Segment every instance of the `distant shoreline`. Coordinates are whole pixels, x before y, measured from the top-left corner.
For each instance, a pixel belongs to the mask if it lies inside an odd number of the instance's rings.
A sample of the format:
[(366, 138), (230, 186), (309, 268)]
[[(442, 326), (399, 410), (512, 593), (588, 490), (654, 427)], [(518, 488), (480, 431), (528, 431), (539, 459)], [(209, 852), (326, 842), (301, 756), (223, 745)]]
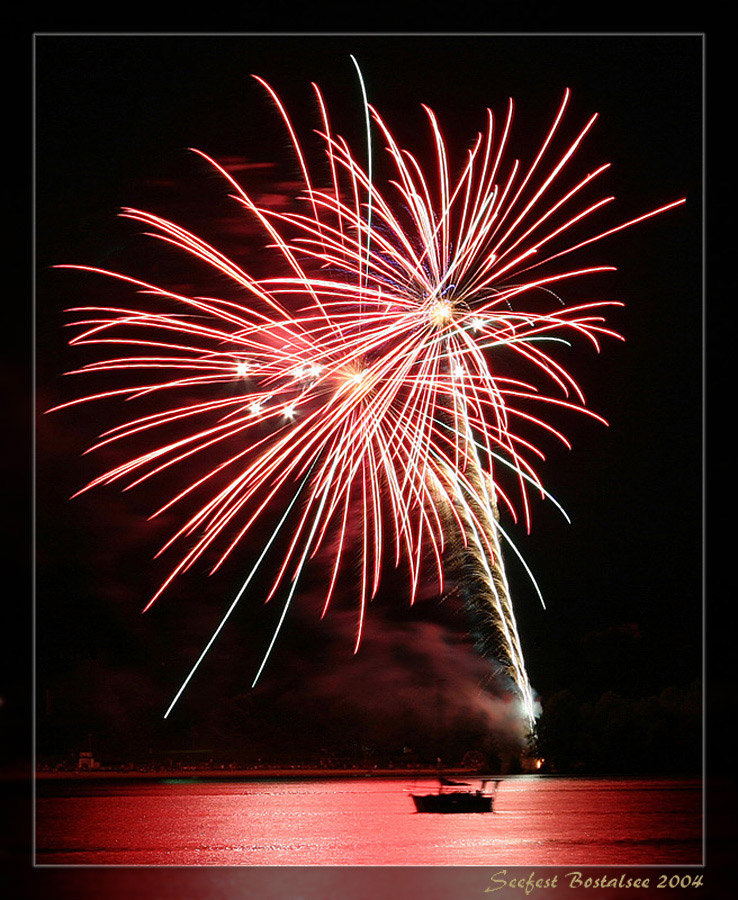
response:
[[(40, 781), (49, 780), (75, 780), (86, 781), (120, 779), (141, 779), (158, 780), (166, 779), (189, 780), (203, 779), (220, 780), (250, 780), (280, 778), (278, 779), (381, 777), (411, 778), (418, 777), (437, 777), (439, 771), (433, 767), (421, 768), (348, 768), (344, 769), (312, 768), (297, 768), (225, 769), (199, 769), (144, 771), (132, 770), (128, 771), (116, 770), (66, 771), (36, 771), (35, 778)], [(475, 771), (460, 768), (444, 770), (444, 775), (474, 779), (503, 777), (498, 775), (482, 775)]]

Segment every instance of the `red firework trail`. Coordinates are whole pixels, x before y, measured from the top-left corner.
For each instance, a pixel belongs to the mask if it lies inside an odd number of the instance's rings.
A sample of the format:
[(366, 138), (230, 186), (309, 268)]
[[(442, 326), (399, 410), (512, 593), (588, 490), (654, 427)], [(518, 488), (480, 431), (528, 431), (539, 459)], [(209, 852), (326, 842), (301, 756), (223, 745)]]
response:
[[(176, 577), (213, 552), (216, 571), (248, 535), (264, 550), (204, 652), (204, 656), (281, 530), (287, 533), (268, 596), (290, 584), (280, 626), (305, 567), (319, 552), (331, 554), (323, 610), (325, 614), (353, 545), (359, 549), (357, 650), (368, 602), (378, 591), (385, 564), (407, 567), (411, 603), (430, 568), (442, 591), (447, 543), (462, 541), (482, 560), (491, 584), (493, 567), (500, 566), (498, 506), (530, 526), (530, 495), (548, 496), (535, 467), (545, 456), (529, 435), (536, 429), (568, 441), (539, 411), (559, 407), (593, 416), (575, 379), (554, 357), (561, 345), (583, 337), (598, 351), (601, 337), (621, 337), (603, 323), (605, 302), (564, 304), (553, 292), (570, 280), (591, 277), (614, 267), (568, 264), (576, 251), (685, 202), (681, 199), (614, 226), (596, 228), (582, 238), (581, 223), (592, 222), (613, 197), (585, 200), (608, 165), (580, 177), (570, 175), (576, 153), (597, 118), (593, 116), (561, 149), (561, 130), (570, 97), (568, 90), (532, 162), (508, 161), (513, 103), (499, 124), (493, 113), (457, 167), (433, 111), (425, 108), (437, 161), (430, 172), (396, 140), (377, 110), (364, 102), (392, 172), (380, 185), (333, 130), (321, 92), (313, 85), (323, 126), (317, 133), (324, 165), (319, 179), (313, 176), (291, 120), (274, 90), (261, 80), (286, 123), (304, 183), (290, 212), (259, 205), (222, 165), (196, 150), (232, 188), (233, 198), (264, 232), (271, 256), (269, 277), (254, 277), (210, 244), (175, 223), (140, 210), (124, 209), (122, 215), (146, 226), (150, 234), (206, 264), (233, 285), (232, 299), (189, 296), (115, 272), (83, 266), (69, 266), (124, 281), (141, 296), (140, 306), (77, 308), (75, 345), (94, 345), (109, 355), (76, 371), (96, 375), (121, 371), (132, 374), (132, 384), (83, 396), (62, 406), (113, 397), (159, 403), (156, 411), (134, 417), (103, 433), (92, 450), (145, 436), (148, 446), (86, 485), (138, 485), (176, 469), (182, 486), (153, 516), (194, 503), (160, 552), (182, 546), (171, 572), (146, 606), (147, 610)], [(509, 600), (492, 591), (498, 639), (530, 719), (533, 704)], [(282, 519), (265, 540), (263, 527), (281, 503)], [(551, 300), (548, 311), (540, 311), (542, 297)]]

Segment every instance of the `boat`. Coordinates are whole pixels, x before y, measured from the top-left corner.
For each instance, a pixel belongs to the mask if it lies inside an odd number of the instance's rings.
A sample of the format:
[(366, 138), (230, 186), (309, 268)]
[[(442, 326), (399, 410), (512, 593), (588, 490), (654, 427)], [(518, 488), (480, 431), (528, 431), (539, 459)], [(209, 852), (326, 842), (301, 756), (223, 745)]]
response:
[(480, 813), (493, 812), (494, 801), (501, 779), (494, 779), (494, 787), (491, 792), (487, 791), (487, 784), (493, 779), (482, 779), (479, 787), (475, 789), (470, 783), (454, 781), (443, 776), (438, 777), (439, 784), (436, 793), (422, 794), (410, 793), (417, 813), (440, 813), (444, 814), (461, 813)]

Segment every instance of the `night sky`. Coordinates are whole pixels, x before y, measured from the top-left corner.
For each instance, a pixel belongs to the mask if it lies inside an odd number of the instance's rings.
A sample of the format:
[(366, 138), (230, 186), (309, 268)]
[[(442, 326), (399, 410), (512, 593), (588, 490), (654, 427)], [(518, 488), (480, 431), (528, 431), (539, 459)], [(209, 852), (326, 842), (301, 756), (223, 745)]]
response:
[(486, 106), (501, 114), (510, 95), (516, 100), (515, 146), (535, 151), (567, 87), (573, 91), (568, 134), (599, 111), (601, 115), (576, 165), (582, 175), (604, 161), (613, 163), (600, 189), (617, 196), (612, 224), (684, 196), (688, 204), (583, 251), (582, 264), (613, 264), (619, 271), (565, 293), (565, 299), (618, 299), (627, 304), (609, 320), (627, 342), (607, 341), (601, 354), (579, 352), (571, 364), (592, 408), (609, 420), (609, 428), (573, 414), (560, 421), (574, 450), (551, 443), (543, 477), (572, 520), (539, 503), (530, 536), (516, 532), (522, 552), (542, 587), (548, 607), (544, 612), (522, 573), (510, 562), (510, 575), (531, 683), (542, 698), (567, 688), (597, 696), (608, 690), (642, 697), (694, 682), (702, 670), (702, 533), (701, 40), (685, 36), (229, 37), (39, 37), (36, 45), (37, 313), (37, 514), (36, 589), (39, 753), (62, 755), (91, 739), (99, 752), (244, 747), (263, 757), (299, 745), (320, 750), (327, 743), (351, 752), (382, 743), (394, 747), (432, 739), (432, 700), (439, 683), (458, 699), (458, 716), (480, 671), (462, 644), (450, 639), (465, 627), (451, 605), (428, 592), (409, 610), (401, 580), (391, 581), (369, 611), (365, 647), (352, 656), (353, 609), (346, 603), (320, 622), (309, 582), (257, 689), (249, 690), (279, 609), (244, 600), (168, 722), (160, 717), (241, 584), (238, 556), (214, 578), (195, 570), (143, 617), (140, 611), (167, 569), (151, 557), (170, 532), (146, 518), (162, 495), (104, 489), (68, 499), (104, 467), (104, 457), (81, 456), (98, 431), (119, 421), (113, 405), (42, 414), (80, 389), (62, 374), (83, 361), (65, 342), (65, 308), (125, 295), (104, 281), (50, 268), (60, 262), (97, 265), (152, 279), (188, 279), (130, 223), (116, 217), (120, 206), (135, 206), (176, 220), (237, 255), (238, 214), (222, 185), (186, 148), (196, 147), (219, 160), (242, 160), (244, 188), (284, 190), (297, 178), (281, 123), (253, 73), (276, 88), (304, 136), (318, 123), (309, 82), (320, 85), (337, 129), (357, 148), (363, 143), (361, 96), (350, 54), (358, 58), (370, 97), (403, 144), (428, 154), (430, 146), (421, 102), (435, 110), (450, 145), (461, 155), (484, 123)]

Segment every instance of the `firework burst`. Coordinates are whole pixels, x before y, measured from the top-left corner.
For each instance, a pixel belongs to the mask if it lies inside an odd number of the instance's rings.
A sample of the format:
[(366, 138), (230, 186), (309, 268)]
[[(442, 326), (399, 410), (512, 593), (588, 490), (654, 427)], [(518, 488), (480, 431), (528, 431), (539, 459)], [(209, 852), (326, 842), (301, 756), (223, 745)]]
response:
[[(95, 345), (103, 357), (76, 371), (97, 377), (121, 371), (130, 383), (77, 398), (64, 406), (108, 398), (145, 401), (148, 409), (103, 433), (93, 448), (147, 443), (83, 488), (114, 484), (129, 489), (174, 471), (181, 485), (152, 516), (181, 511), (180, 524), (159, 552), (176, 553), (176, 560), (146, 608), (199, 560), (218, 570), (246, 539), (260, 544), (261, 554), (170, 707), (168, 713), (262, 565), (273, 565), (267, 600), (280, 594), (283, 610), (263, 668), (307, 565), (320, 553), (330, 558), (321, 612), (327, 612), (342, 574), (358, 565), (356, 649), (360, 646), (366, 611), (388, 565), (407, 569), (411, 603), (425, 579), (435, 579), (441, 592), (449, 558), (461, 559), (474, 570), (465, 592), (487, 633), (482, 646), (508, 674), (532, 723), (533, 702), (503, 563), (501, 513), (530, 526), (532, 496), (549, 497), (536, 468), (545, 455), (529, 435), (537, 430), (569, 444), (541, 410), (562, 409), (593, 416), (575, 379), (554, 357), (561, 345), (582, 338), (598, 349), (601, 338), (619, 336), (604, 324), (602, 301), (567, 306), (553, 293), (564, 283), (610, 270), (611, 266), (566, 265), (575, 251), (681, 203), (670, 203), (629, 221), (581, 235), (613, 197), (586, 201), (607, 164), (582, 177), (572, 176), (572, 163), (596, 116), (561, 145), (568, 90), (532, 161), (508, 160), (513, 103), (499, 122), (492, 113), (464, 157), (453, 161), (437, 117), (425, 107), (436, 160), (430, 168), (400, 145), (386, 122), (365, 100), (369, 163), (363, 165), (333, 128), (321, 92), (313, 85), (320, 117), (321, 176), (315, 177), (289, 116), (274, 90), (259, 78), (283, 117), (304, 181), (293, 208), (284, 211), (257, 202), (221, 164), (196, 150), (223, 178), (246, 215), (260, 227), (267, 241), (268, 275), (255, 277), (209, 243), (169, 220), (132, 208), (122, 212), (160, 240), (198, 259), (230, 284), (229, 298), (192, 296), (107, 270), (73, 266), (127, 283), (142, 299), (131, 306), (76, 309), (74, 345)], [(372, 133), (381, 141), (382, 162), (392, 170), (380, 185), (374, 175)]]

